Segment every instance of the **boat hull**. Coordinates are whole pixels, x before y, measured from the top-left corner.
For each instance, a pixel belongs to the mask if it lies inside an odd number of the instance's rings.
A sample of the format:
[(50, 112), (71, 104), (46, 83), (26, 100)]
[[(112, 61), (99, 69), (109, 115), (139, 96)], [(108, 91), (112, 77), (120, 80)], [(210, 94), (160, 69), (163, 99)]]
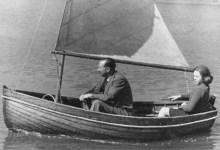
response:
[(14, 91), (4, 88), (2, 97), (3, 103), (3, 111), (5, 123), (8, 128), (13, 131), (24, 130), (32, 132), (38, 132), (44, 134), (69, 135), (80, 135), (87, 137), (98, 139), (100, 139), (143, 141), (156, 140), (166, 138), (170, 138), (186, 134), (190, 134), (195, 132), (207, 130), (211, 128), (217, 116), (217, 111), (215, 110), (194, 115), (175, 117), (160, 118), (156, 117), (148, 117), (126, 116), (115, 115), (96, 112), (89, 111), (79, 108), (53, 102), (29, 95)]

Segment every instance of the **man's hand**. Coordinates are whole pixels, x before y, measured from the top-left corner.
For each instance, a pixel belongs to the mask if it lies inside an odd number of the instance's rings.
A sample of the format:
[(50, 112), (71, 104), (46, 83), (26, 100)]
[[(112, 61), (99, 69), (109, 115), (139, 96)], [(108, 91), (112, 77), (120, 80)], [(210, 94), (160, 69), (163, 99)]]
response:
[(84, 101), (89, 98), (92, 98), (92, 94), (89, 93), (87, 94), (82, 95), (79, 97), (80, 101)]
[(84, 101), (84, 95), (80, 95), (79, 99), (80, 101)]

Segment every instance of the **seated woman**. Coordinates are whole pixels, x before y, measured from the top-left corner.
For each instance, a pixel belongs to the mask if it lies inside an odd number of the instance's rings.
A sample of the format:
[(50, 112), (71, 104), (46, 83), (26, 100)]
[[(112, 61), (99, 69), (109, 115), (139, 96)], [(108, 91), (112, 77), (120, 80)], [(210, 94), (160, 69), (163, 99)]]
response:
[(180, 116), (190, 114), (205, 112), (210, 110), (209, 97), (210, 89), (209, 84), (212, 82), (213, 78), (209, 70), (206, 66), (199, 66), (194, 69), (194, 82), (197, 87), (195, 89), (192, 93), (184, 95), (178, 95), (169, 97), (170, 100), (172, 101), (176, 100), (180, 98), (189, 98), (189, 102), (185, 103), (185, 102), (181, 104), (182, 105), (178, 108), (176, 108), (162, 107), (159, 112), (158, 117), (159, 117)]

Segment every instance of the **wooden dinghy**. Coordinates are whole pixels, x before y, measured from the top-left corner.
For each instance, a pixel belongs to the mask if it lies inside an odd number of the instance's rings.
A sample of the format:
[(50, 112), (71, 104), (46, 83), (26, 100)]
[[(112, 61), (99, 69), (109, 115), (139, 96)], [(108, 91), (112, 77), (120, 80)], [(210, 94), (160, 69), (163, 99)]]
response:
[(13, 91), (4, 86), (3, 93), (3, 112), (6, 125), (9, 129), (14, 131), (25, 130), (33, 132), (38, 132), (44, 134), (75, 135), (80, 135), (97, 139), (125, 140), (140, 141), (156, 140), (166, 138), (170, 138), (182, 135), (189, 134), (200, 131), (205, 131), (211, 128), (217, 116), (217, 111), (215, 110), (198, 114), (176, 117), (158, 118), (155, 113), (160, 107), (165, 105), (168, 106), (179, 105), (183, 101), (177, 102), (134, 102), (134, 116), (125, 116), (94, 112), (82, 109), (80, 101), (78, 99), (63, 97), (63, 104), (53, 102), (53, 100), (50, 96), (39, 93), (20, 91)]

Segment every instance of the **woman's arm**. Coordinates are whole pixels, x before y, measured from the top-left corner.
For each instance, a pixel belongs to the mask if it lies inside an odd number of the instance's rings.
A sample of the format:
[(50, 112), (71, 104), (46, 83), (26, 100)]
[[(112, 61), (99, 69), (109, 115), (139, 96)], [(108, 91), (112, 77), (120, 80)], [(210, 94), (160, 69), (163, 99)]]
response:
[(196, 88), (194, 92), (193, 92), (188, 104), (182, 106), (182, 109), (187, 112), (192, 112), (199, 101), (201, 97), (201, 93), (199, 88)]

